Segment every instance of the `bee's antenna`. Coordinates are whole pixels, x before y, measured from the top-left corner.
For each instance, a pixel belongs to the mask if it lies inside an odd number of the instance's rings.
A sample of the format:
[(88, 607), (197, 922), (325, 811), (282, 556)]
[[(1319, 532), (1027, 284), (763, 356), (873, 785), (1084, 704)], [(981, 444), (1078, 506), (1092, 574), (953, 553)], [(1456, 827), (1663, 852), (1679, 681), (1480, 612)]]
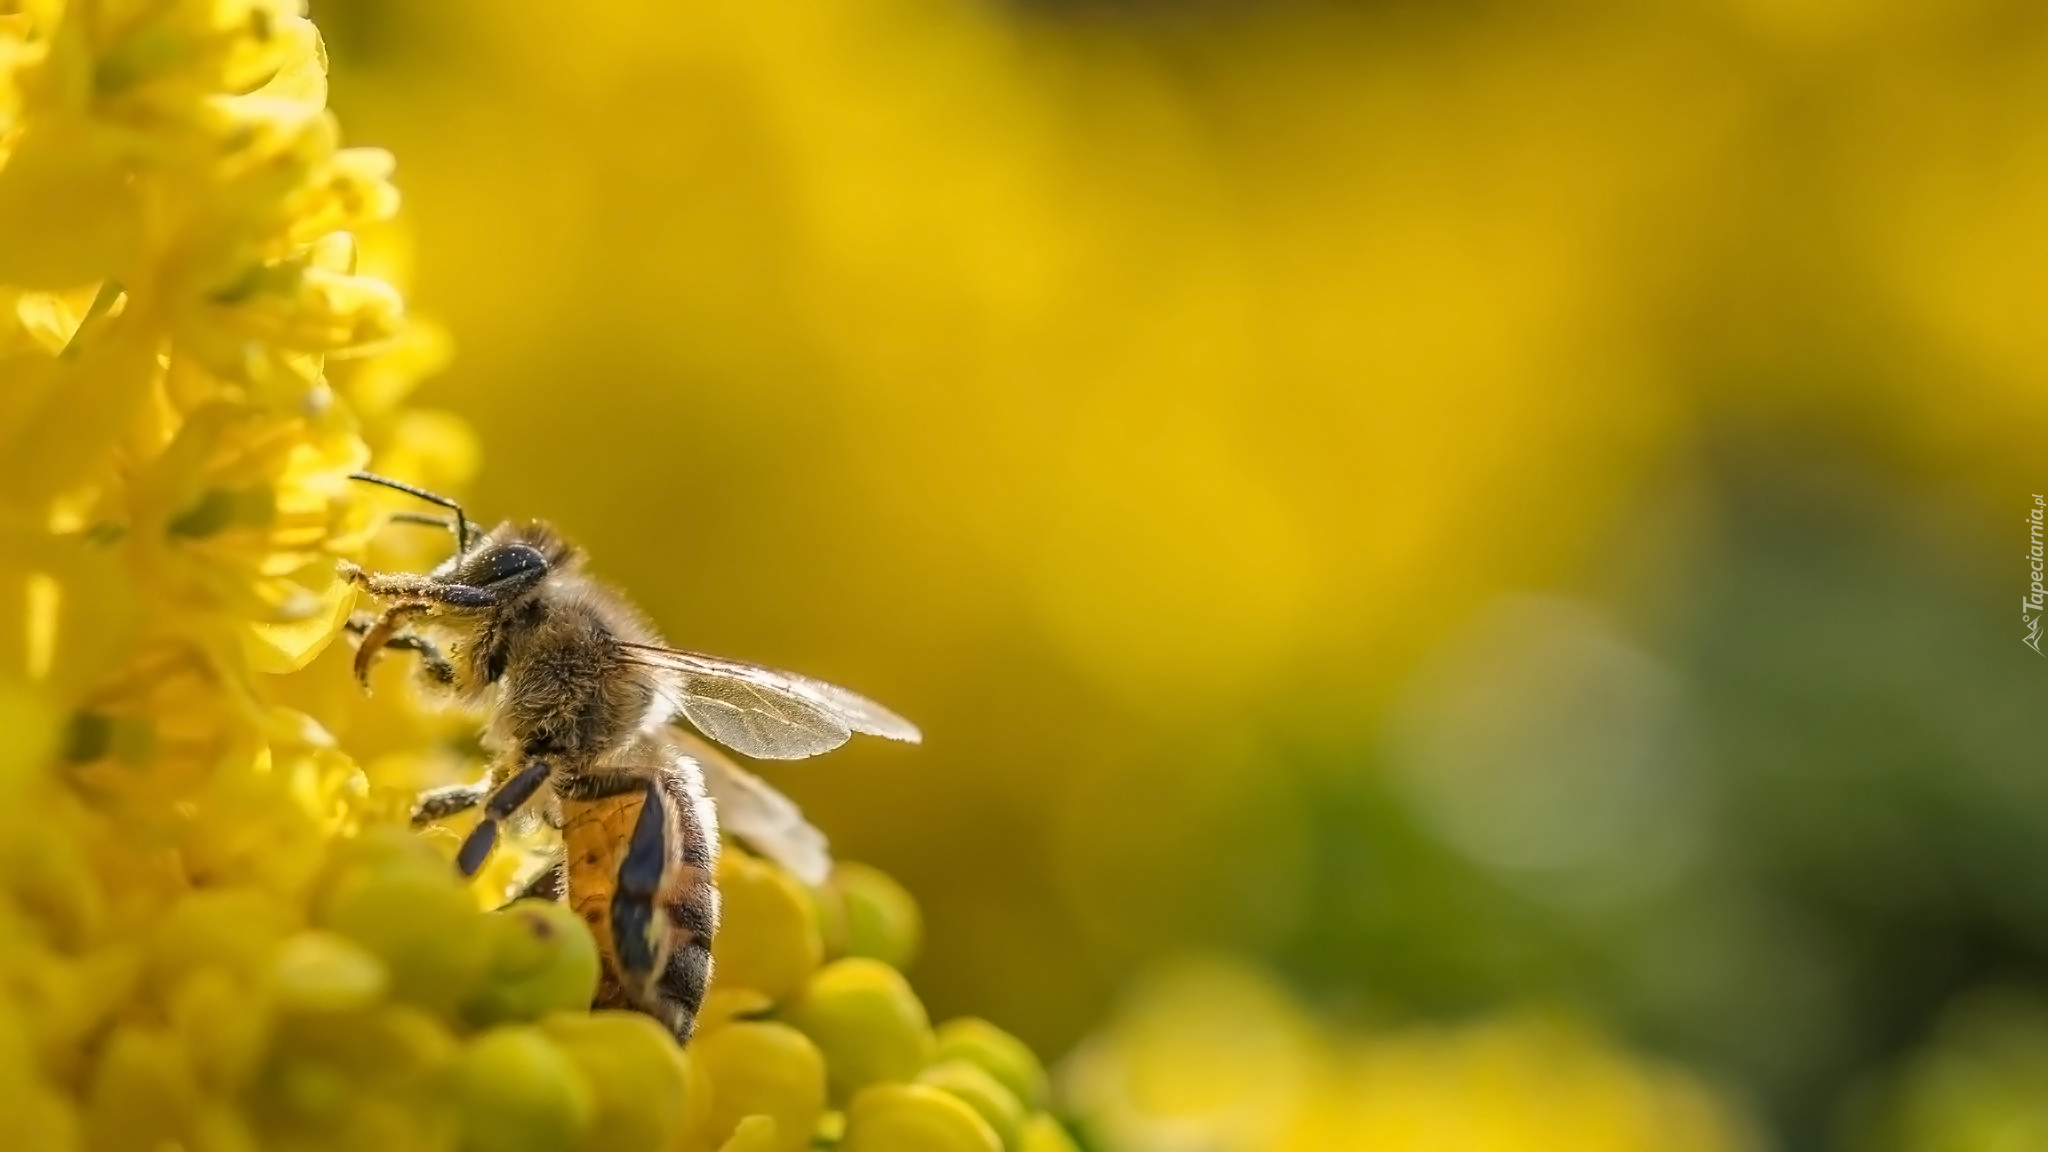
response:
[(350, 473), (351, 479), (373, 484), (396, 490), (451, 510), (454, 516), (454, 527), (458, 540), (458, 554), (467, 553), (470, 539), (470, 526), (463, 509), (459, 503), (452, 499), (394, 479), (366, 472)]

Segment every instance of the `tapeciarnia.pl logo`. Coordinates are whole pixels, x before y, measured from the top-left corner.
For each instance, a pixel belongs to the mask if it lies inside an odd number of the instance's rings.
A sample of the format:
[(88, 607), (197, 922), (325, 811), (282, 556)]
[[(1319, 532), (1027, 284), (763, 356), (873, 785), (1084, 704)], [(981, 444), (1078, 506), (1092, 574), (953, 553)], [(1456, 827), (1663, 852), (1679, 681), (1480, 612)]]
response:
[(2031, 583), (2029, 593), (2023, 600), (2023, 624), (2027, 632), (2022, 641), (2039, 655), (2047, 655), (2041, 648), (2044, 605), (2048, 605), (2048, 590), (2044, 590), (2044, 546), (2043, 542), (2044, 514), (2044, 502), (2043, 495), (2035, 494), (2029, 514)]

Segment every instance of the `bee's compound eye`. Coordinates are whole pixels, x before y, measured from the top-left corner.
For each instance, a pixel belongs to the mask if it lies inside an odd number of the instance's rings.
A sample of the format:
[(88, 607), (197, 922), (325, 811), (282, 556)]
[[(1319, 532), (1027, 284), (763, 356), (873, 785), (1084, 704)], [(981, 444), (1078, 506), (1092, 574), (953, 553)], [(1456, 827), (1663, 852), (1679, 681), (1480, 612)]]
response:
[(545, 573), (548, 566), (545, 558), (538, 550), (523, 544), (507, 544), (490, 550), (476, 558), (470, 583), (487, 587), (509, 581), (523, 581)]

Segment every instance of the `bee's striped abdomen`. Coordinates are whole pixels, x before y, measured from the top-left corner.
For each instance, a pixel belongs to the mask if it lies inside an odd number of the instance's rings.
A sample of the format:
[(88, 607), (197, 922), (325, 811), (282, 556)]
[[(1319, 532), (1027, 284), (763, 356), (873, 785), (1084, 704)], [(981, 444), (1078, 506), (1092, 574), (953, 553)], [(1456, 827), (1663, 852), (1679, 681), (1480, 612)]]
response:
[(665, 782), (641, 781), (625, 792), (597, 799), (562, 799), (569, 900), (592, 929), (605, 965), (594, 1007), (630, 1007), (658, 1017), (683, 1041), (688, 1038), (709, 981), (711, 940), (717, 925), (717, 896), (711, 880), (716, 848), (685, 788)]

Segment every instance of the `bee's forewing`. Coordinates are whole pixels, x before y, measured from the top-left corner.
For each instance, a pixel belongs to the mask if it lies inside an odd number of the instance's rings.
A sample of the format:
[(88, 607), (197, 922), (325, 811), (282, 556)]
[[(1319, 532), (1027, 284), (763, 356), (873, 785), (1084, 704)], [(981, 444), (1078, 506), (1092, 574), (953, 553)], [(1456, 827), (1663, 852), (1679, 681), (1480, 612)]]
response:
[(856, 731), (913, 743), (922, 738), (916, 727), (887, 709), (851, 691), (818, 680), (719, 657), (659, 647), (626, 644), (634, 662), (672, 673), (677, 710), (708, 737), (745, 755), (767, 759), (796, 759), (816, 755), (840, 746)]

